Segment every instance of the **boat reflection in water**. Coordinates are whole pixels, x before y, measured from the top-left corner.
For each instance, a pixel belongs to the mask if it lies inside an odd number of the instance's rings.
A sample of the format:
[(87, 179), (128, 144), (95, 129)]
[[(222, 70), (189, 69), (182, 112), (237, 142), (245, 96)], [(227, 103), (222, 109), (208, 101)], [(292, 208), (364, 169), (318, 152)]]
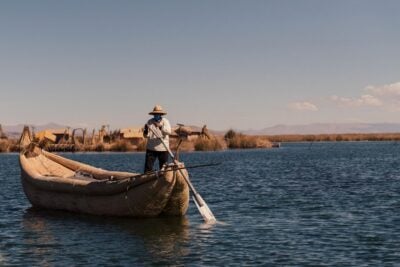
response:
[(189, 222), (186, 217), (165, 217), (145, 219), (139, 219), (112, 217), (103, 217), (77, 214), (59, 211), (41, 210), (29, 208), (23, 216), (22, 231), (23, 255), (29, 255), (29, 261), (35, 265), (48, 266), (61, 261), (67, 265), (76, 263), (101, 264), (109, 263), (118, 264), (150, 263), (159, 264), (172, 261), (178, 264), (190, 252), (186, 245), (190, 241)]

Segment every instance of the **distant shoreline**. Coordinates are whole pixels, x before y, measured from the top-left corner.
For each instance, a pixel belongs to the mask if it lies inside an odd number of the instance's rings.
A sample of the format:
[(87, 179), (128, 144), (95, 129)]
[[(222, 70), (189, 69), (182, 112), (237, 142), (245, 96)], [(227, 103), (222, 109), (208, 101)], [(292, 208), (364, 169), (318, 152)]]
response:
[[(388, 142), (386, 143), (395, 142), (399, 142), (400, 140), (376, 140), (372, 141), (366, 140), (361, 140), (359, 141), (296, 141), (282, 142), (280, 147), (284, 147), (286, 143), (287, 144), (304, 144), (321, 143), (319, 144), (328, 143), (343, 143), (341, 144), (348, 143), (381, 143)], [(112, 150), (94, 151), (96, 150), (88, 151), (81, 150), (73, 151), (65, 151), (60, 150), (56, 151), (51, 151), (57, 153), (80, 154), (144, 154), (145, 151), (138, 150), (120, 151)], [(253, 150), (272, 149), (269, 147), (258, 147), (254, 148), (226, 148), (218, 150), (180, 150), (181, 153), (187, 153), (208, 152), (234, 151), (237, 150)], [(13, 154), (17, 155), (21, 152), (17, 151), (4, 151), (0, 150), (0, 155)]]
[[(299, 134), (277, 135), (247, 135), (233, 130), (229, 130), (224, 134), (202, 134), (194, 138), (183, 137), (177, 134), (171, 135), (170, 146), (172, 150), (177, 150), (178, 146), (180, 151), (184, 152), (197, 151), (217, 151), (233, 149), (279, 148), (282, 143), (321, 142), (360, 142), (375, 141), (379, 142), (386, 141), (400, 141), (400, 133), (356, 133), (333, 134)], [(28, 127), (27, 132), (21, 135), (30, 136), (28, 139), (33, 140), (42, 148), (51, 152), (141, 152), (146, 150), (146, 140), (141, 133), (138, 139), (125, 139), (118, 135), (113, 138), (109, 135), (106, 142), (104, 138), (99, 138), (99, 136), (107, 136), (99, 133), (96, 140), (94, 135), (90, 137), (84, 135), (75, 137), (69, 135), (64, 139), (66, 134), (62, 132), (58, 140), (36, 135), (35, 137), (31, 137)], [(24, 138), (8, 137), (3, 134), (0, 140), (0, 153), (15, 152), (19, 152), (22, 148), (18, 141)]]
[(348, 134), (344, 133), (345, 134), (324, 134), (292, 135), (267, 135), (267, 138), (272, 142), (319, 142), (324, 141), (328, 142), (347, 141), (400, 141), (400, 133), (360, 133), (356, 134), (352, 133)]

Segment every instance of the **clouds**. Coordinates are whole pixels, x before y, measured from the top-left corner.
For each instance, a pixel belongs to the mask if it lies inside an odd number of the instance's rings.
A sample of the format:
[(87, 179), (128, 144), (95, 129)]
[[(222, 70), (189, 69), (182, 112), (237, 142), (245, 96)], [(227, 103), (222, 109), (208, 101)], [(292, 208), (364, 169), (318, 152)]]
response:
[(364, 94), (362, 94), (358, 97), (354, 98), (342, 97), (334, 95), (330, 97), (330, 101), (336, 104), (340, 107), (350, 107), (355, 108), (366, 107), (383, 109), (385, 111), (400, 111), (400, 82), (389, 84), (379, 86), (375, 86), (369, 85), (363, 89)]
[(288, 107), (293, 110), (302, 111), (318, 111), (318, 107), (314, 104), (310, 102), (304, 101), (306, 102), (294, 102), (289, 104)]
[(353, 107), (361, 107), (363, 106), (378, 107), (383, 105), (383, 102), (381, 100), (374, 96), (369, 94), (366, 94), (362, 95), (358, 98), (352, 98), (340, 97), (335, 95), (330, 97), (330, 100), (342, 106)]
[(394, 83), (386, 85), (375, 87), (377, 86), (368, 86), (364, 89), (370, 93), (378, 96), (395, 96), (400, 97), (400, 82), (396, 82), (398, 83)]
[(354, 97), (333, 95), (332, 96), (322, 97), (319, 99), (313, 99), (313, 101), (307, 100), (289, 103), (286, 107), (293, 111), (310, 111), (315, 112), (324, 110), (328, 112), (336, 110), (337, 111), (341, 110), (344, 111), (350, 109), (354, 110), (359, 109), (365, 110), (367, 109), (386, 112), (400, 112), (400, 82), (395, 82), (397, 83), (386, 84), (378, 86), (369, 85), (361, 90), (359, 96)]

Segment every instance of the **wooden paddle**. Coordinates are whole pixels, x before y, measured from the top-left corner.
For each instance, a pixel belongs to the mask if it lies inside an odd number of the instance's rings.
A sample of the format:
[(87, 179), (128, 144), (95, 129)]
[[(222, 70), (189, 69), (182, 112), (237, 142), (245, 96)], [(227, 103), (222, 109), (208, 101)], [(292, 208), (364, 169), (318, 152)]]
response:
[[(201, 196), (196, 190), (192, 184), (188, 176), (185, 174), (181, 168), (178, 169), (178, 170), (184, 178), (189, 187), (193, 194), (193, 199), (197, 207), (205, 222), (208, 223), (213, 224), (211, 223), (216, 223), (216, 219), (206, 203)], [(174, 155), (168, 146), (166, 145), (161, 136), (159, 136), (157, 132), (153, 129), (153, 125), (148, 125), (148, 127), (153, 134), (160, 140), (172, 158), (175, 164), (183, 164), (177, 160), (176, 160)]]

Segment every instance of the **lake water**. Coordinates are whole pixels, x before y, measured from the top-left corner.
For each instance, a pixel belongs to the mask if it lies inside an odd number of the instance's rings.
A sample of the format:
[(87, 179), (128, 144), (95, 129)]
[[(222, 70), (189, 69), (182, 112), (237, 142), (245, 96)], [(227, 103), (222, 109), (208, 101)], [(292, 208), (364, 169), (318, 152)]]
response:
[[(385, 142), (381, 143), (366, 142), (362, 143), (336, 143), (284, 144), (280, 149), (260, 150), (240, 150), (211, 153), (184, 153), (180, 158), (189, 165), (217, 162), (223, 162), (220, 166), (190, 170), (193, 184), (206, 201), (220, 223), (212, 227), (205, 226), (195, 206), (192, 202), (187, 215), (182, 218), (132, 219), (124, 218), (108, 218), (53, 211), (32, 210), (20, 186), (20, 172), (17, 154), (0, 154), (0, 265), (45, 266), (100, 266), (104, 265), (131, 266), (155, 265), (164, 266), (241, 266), (245, 265), (280, 266), (400, 266), (400, 147), (398, 143)], [(144, 153), (107, 154), (64, 154), (69, 157), (103, 168), (141, 172), (144, 160)]]

